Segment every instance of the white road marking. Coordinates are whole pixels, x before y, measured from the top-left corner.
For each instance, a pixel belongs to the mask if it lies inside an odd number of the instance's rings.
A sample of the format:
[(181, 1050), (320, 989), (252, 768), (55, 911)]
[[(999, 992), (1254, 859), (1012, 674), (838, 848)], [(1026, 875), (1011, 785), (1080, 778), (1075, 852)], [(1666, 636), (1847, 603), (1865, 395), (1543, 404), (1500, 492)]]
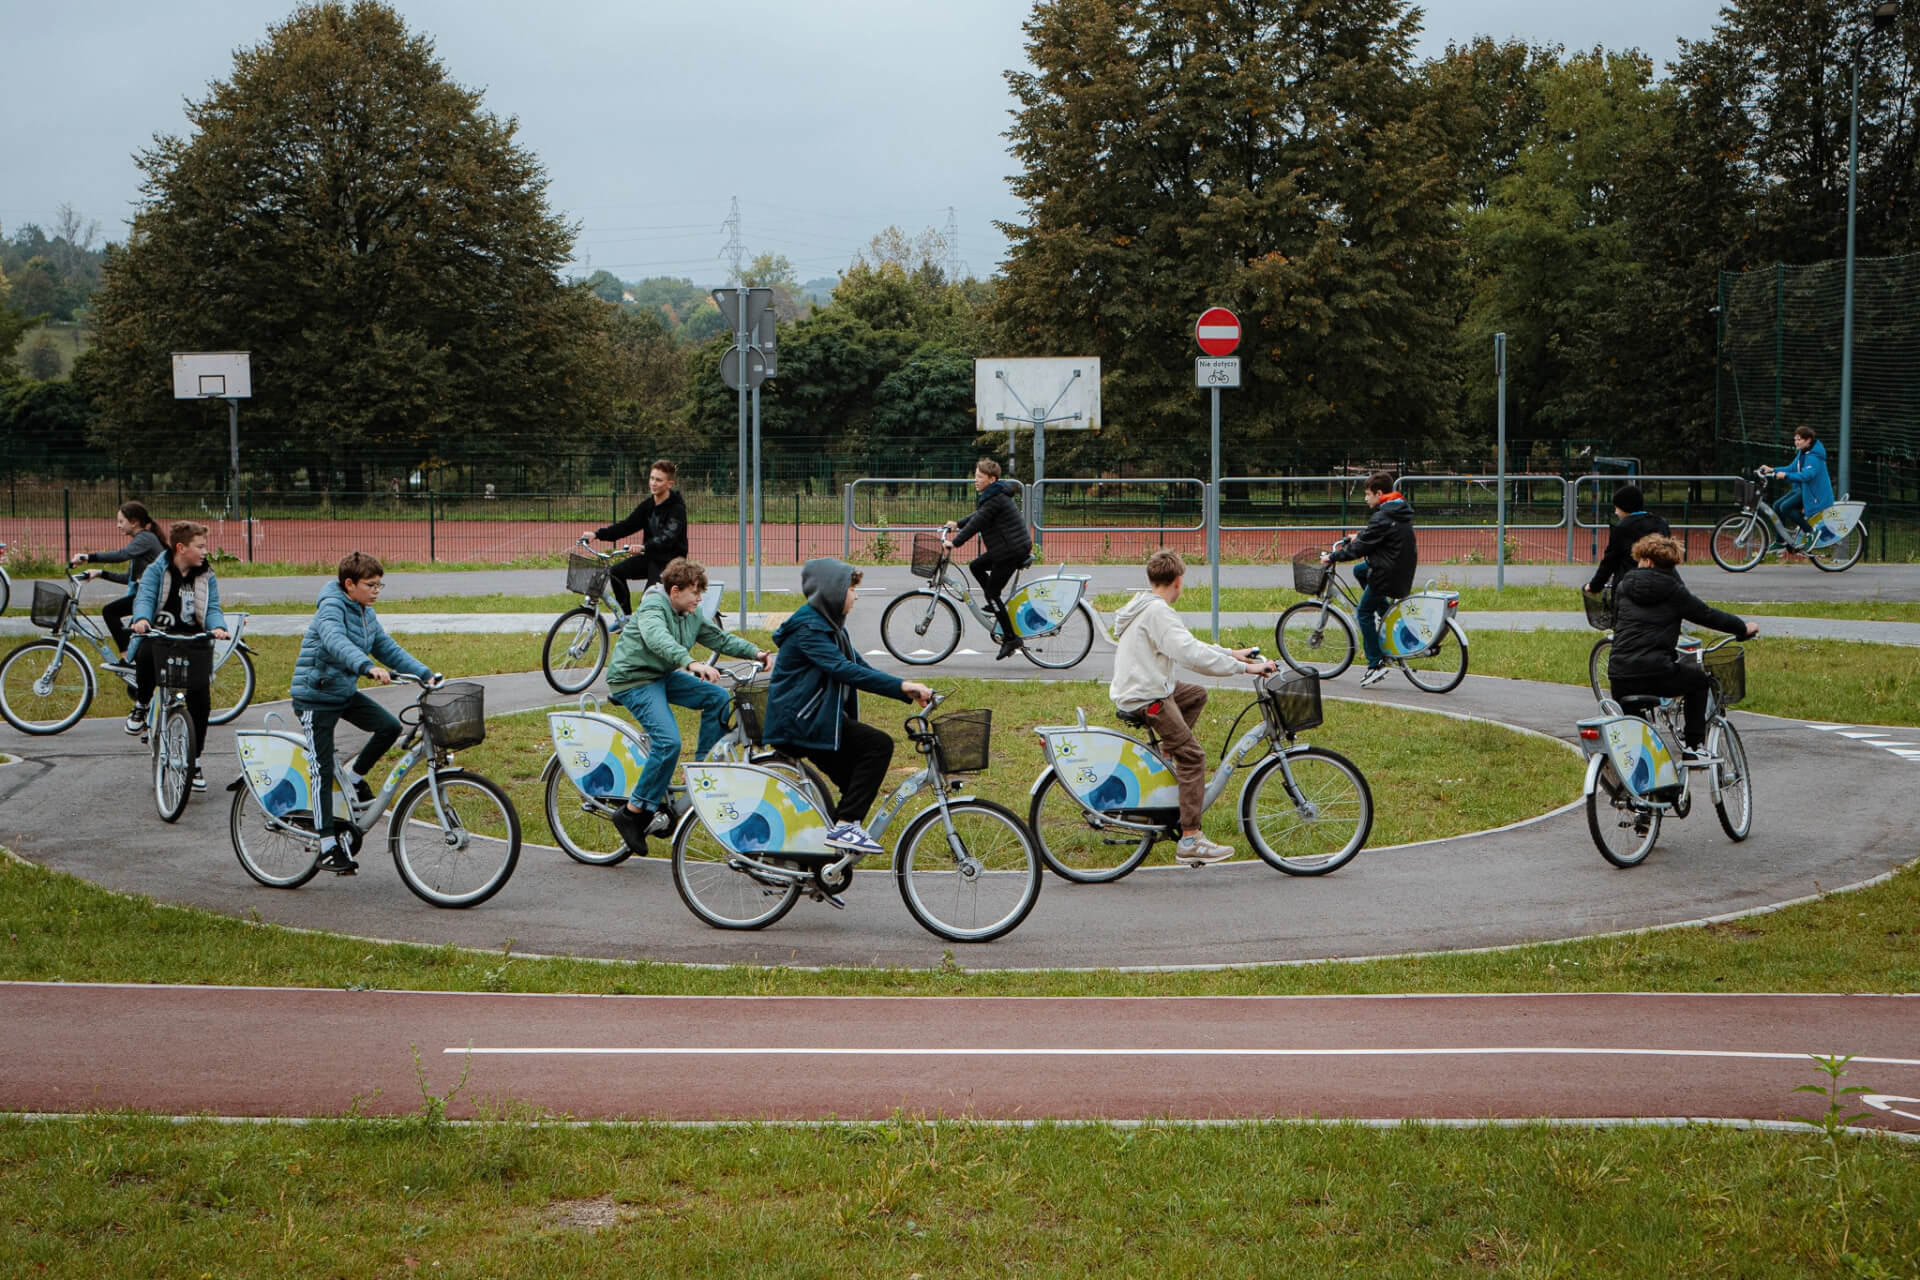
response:
[(1868, 1093), (1858, 1096), (1861, 1103), (1911, 1120), (1920, 1121), (1920, 1112), (1905, 1110), (1890, 1104), (1899, 1103), (1909, 1103), (1920, 1104), (1920, 1098)]
[(1872, 729), (1856, 728), (1846, 725), (1831, 725), (1803, 722), (1803, 727), (1817, 731), (1837, 733), (1841, 737), (1856, 741), (1862, 745), (1884, 750), (1896, 757), (1909, 761), (1920, 762), (1920, 744), (1897, 740), (1892, 735), (1898, 733), (1913, 733), (1909, 728), (1888, 729), (1884, 727)]
[[(1190, 1048), (998, 1047), (612, 1046), (594, 1047), (539, 1046), (452, 1046), (442, 1049), (448, 1055), (521, 1056), (692, 1056), (989, 1057), (1408, 1057), (1515, 1056), (1665, 1057), (1794, 1061), (1805, 1062), (1821, 1055), (1802, 1052), (1785, 1052), (1607, 1047), (1536, 1046), (1518, 1047), (1337, 1048)], [(1851, 1063), (1920, 1067), (1920, 1059), (1855, 1055)]]

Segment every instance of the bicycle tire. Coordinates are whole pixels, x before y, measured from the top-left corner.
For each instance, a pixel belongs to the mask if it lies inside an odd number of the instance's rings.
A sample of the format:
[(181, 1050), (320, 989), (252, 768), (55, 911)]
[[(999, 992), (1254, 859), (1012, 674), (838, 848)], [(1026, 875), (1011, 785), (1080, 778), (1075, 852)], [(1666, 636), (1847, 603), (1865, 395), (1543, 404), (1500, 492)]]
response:
[(155, 713), (160, 723), (150, 727), (152, 746), (154, 794), (157, 810), (162, 820), (169, 823), (176, 822), (183, 812), (191, 793), (192, 748), (193, 729), (184, 709), (168, 709), (158, 704), (166, 695), (162, 692), (156, 695)]
[(245, 711), (256, 691), (257, 677), (250, 654), (236, 644), (227, 660), (215, 667), (211, 675), (209, 691), (211, 710), (207, 721), (211, 725), (223, 725), (233, 722)]
[[(964, 627), (959, 612), (950, 599), (924, 588), (897, 595), (887, 606), (881, 618), (881, 639), (889, 654), (902, 663), (917, 666), (932, 665), (950, 656), (958, 645)], [(924, 634), (917, 629), (924, 626)]]
[(1586, 812), (1591, 837), (1603, 857), (1615, 867), (1630, 868), (1640, 865), (1650, 854), (1659, 835), (1662, 815), (1659, 810), (1634, 799), (1613, 768), (1610, 760), (1602, 764), (1594, 789), (1586, 797)]
[[(229, 820), (230, 837), (238, 861), (251, 878), (266, 887), (292, 889), (303, 886), (318, 872), (318, 840), (309, 833), (299, 833), (272, 822), (249, 786), (243, 781), (234, 794)], [(245, 832), (250, 828), (255, 829), (256, 835), (250, 841)]]
[[(1463, 632), (1450, 617), (1438, 639), (1429, 653), (1400, 661), (1401, 671), (1416, 687), (1428, 692), (1447, 693), (1458, 687), (1467, 673), (1469, 658), (1468, 646)], [(1431, 663), (1431, 666), (1417, 667), (1414, 663)]]
[[(1324, 680), (1336, 678), (1351, 666), (1359, 648), (1353, 622), (1340, 610), (1328, 603), (1316, 600), (1296, 604), (1283, 611), (1275, 625), (1274, 636), (1277, 653), (1289, 667), (1304, 674), (1314, 673)], [(1293, 627), (1299, 637), (1290, 644), (1287, 638), (1290, 620), (1295, 620)]]
[(1808, 549), (1807, 555), (1816, 568), (1822, 571), (1832, 573), (1844, 572), (1858, 562), (1865, 553), (1868, 541), (1866, 522), (1861, 521), (1844, 537), (1826, 547)]
[(696, 917), (713, 928), (734, 931), (756, 930), (769, 926), (785, 916), (799, 900), (801, 886), (796, 882), (774, 882), (735, 867), (732, 856), (691, 810), (683, 816), (674, 833), (671, 867), (674, 886), (682, 901)]
[(1771, 534), (1757, 514), (1742, 512), (1724, 518), (1716, 524), (1709, 545), (1710, 555), (1721, 568), (1730, 572), (1745, 572), (1757, 565), (1764, 556), (1771, 540)]
[(1726, 835), (1734, 842), (1742, 842), (1750, 835), (1752, 827), (1753, 801), (1749, 765), (1742, 740), (1732, 723), (1721, 718), (1710, 727), (1707, 745), (1710, 754), (1724, 758), (1725, 764), (1713, 766), (1712, 795), (1716, 814)]
[(625, 861), (632, 853), (606, 813), (583, 796), (554, 756), (545, 768), (544, 815), (550, 831), (559, 847), (576, 861), (587, 865), (612, 866)]
[[(98, 690), (92, 668), (78, 650), (64, 641), (49, 638), (30, 642), (12, 651), (0, 663), (0, 715), (18, 731), (35, 736), (55, 735), (74, 725), (85, 715)], [(54, 672), (55, 681), (43, 695), (35, 692), (34, 686), (58, 660), (59, 671)], [(77, 680), (68, 675), (69, 668), (77, 675)]]
[[(1281, 755), (1273, 755), (1256, 768), (1241, 792), (1241, 827), (1255, 853), (1272, 867), (1291, 875), (1314, 876), (1327, 874), (1351, 862), (1369, 838), (1374, 811), (1370, 788), (1361, 770), (1341, 754), (1321, 747), (1302, 747), (1282, 753), (1300, 794), (1288, 790)], [(1277, 792), (1277, 798), (1262, 803), (1263, 794)]]
[(1604, 699), (1610, 686), (1607, 681), (1606, 676), (1613, 637), (1609, 634), (1596, 641), (1590, 652), (1588, 663), (1589, 686), (1596, 700)]
[(0, 615), (4, 613), (10, 602), (11, 586), (11, 581), (4, 569), (0, 569)]
[[(404, 884), (419, 897), (437, 908), (460, 909), (482, 904), (505, 886), (516, 866), (522, 843), (518, 813), (506, 792), (489, 778), (457, 769), (437, 773), (445, 803), (463, 829), (464, 844), (443, 829), (431, 797), (432, 775), (418, 779), (397, 803), (389, 825), (389, 848)], [(424, 799), (427, 812), (415, 817)]]
[(563, 694), (578, 694), (592, 685), (606, 665), (610, 649), (610, 638), (606, 623), (597, 610), (583, 605), (569, 610), (559, 616), (549, 629), (542, 647), (542, 671), (551, 688)]
[(1042, 861), (1050, 871), (1068, 881), (1085, 884), (1115, 882), (1134, 871), (1148, 855), (1160, 833), (1118, 829), (1105, 832), (1094, 827), (1085, 809), (1068, 792), (1051, 769), (1030, 802), (1028, 825)]
[(958, 863), (948, 842), (939, 804), (928, 808), (909, 824), (896, 848), (894, 869), (901, 899), (917, 923), (948, 942), (985, 943), (1006, 935), (1023, 922), (1034, 906), (1041, 888), (1041, 864), (1034, 840), (1016, 814), (997, 803), (976, 799), (956, 802), (946, 806), (969, 863)]
[(1086, 603), (1080, 600), (1058, 629), (1044, 636), (1028, 638), (1022, 642), (1022, 654), (1036, 666), (1046, 669), (1068, 669), (1080, 663), (1090, 652), (1098, 625)]

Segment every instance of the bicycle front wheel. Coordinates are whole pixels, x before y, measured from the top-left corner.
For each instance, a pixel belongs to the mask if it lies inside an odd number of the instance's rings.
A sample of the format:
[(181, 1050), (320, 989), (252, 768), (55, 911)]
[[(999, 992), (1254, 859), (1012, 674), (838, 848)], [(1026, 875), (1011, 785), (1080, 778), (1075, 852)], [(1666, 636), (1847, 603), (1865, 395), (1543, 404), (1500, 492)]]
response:
[(1316, 673), (1323, 679), (1332, 679), (1345, 672), (1353, 662), (1357, 649), (1357, 640), (1353, 624), (1341, 611), (1322, 601), (1308, 601), (1290, 607), (1279, 616), (1274, 634), (1277, 653), (1288, 666), (1302, 673)]
[(1602, 764), (1595, 788), (1586, 798), (1586, 809), (1590, 832), (1596, 846), (1607, 861), (1616, 867), (1627, 868), (1639, 865), (1652, 851), (1661, 827), (1661, 814), (1659, 810), (1634, 797), (1614, 770), (1610, 760)]
[(939, 804), (927, 809), (908, 826), (897, 849), (894, 869), (901, 897), (913, 918), (931, 933), (953, 942), (987, 942), (1009, 933), (1025, 919), (1036, 902), (1041, 886), (1040, 858), (1030, 836), (1015, 814), (992, 801), (970, 800), (946, 806), (956, 840), (950, 842)]
[(1400, 664), (1405, 675), (1417, 687), (1429, 692), (1440, 693), (1450, 692), (1463, 681), (1468, 665), (1468, 651), (1464, 635), (1450, 618), (1431, 649), (1417, 656), (1403, 659)]
[(156, 706), (156, 713), (160, 723), (152, 733), (154, 794), (159, 815), (164, 822), (174, 823), (183, 812), (191, 791), (190, 778), (192, 763), (192, 726), (183, 710)]
[(78, 652), (57, 639), (41, 639), (14, 649), (0, 664), (0, 713), (11, 726), (30, 735), (54, 735), (72, 726), (87, 712), (96, 690), (92, 667)]
[(1596, 701), (1606, 698), (1608, 688), (1607, 673), (1612, 643), (1612, 635), (1607, 635), (1596, 641), (1590, 652), (1588, 664), (1589, 685)]
[(209, 725), (223, 725), (233, 722), (245, 711), (256, 691), (256, 674), (250, 655), (245, 649), (235, 646), (226, 660), (214, 668), (211, 676)]
[(797, 882), (774, 878), (748, 869), (745, 860), (727, 850), (691, 810), (675, 830), (671, 868), (676, 891), (693, 914), (711, 927), (728, 930), (757, 930), (781, 919), (797, 903), (801, 888)]
[(285, 889), (297, 888), (311, 880), (318, 870), (318, 841), (311, 834), (290, 829), (271, 820), (250, 787), (243, 782), (235, 793), (230, 812), (230, 837), (238, 860), (249, 876), (264, 886)]
[(561, 767), (557, 758), (548, 761), (544, 794), (544, 812), (548, 826), (560, 848), (576, 861), (590, 865), (611, 866), (626, 860), (631, 854), (624, 839), (614, 827), (610, 815), (611, 805), (623, 803), (617, 796), (605, 802), (590, 800), (582, 795)]
[(433, 797), (435, 774), (419, 780), (401, 798), (390, 821), (389, 842), (395, 865), (407, 887), (424, 901), (442, 908), (466, 908), (486, 901), (506, 884), (517, 864), (521, 843), (520, 821), (511, 800), (497, 784), (477, 774), (452, 769), (436, 774), (441, 803), (437, 809)]
[(1271, 866), (1289, 874), (1306, 876), (1328, 874), (1349, 862), (1365, 844), (1371, 829), (1374, 808), (1368, 783), (1359, 768), (1340, 754), (1318, 747), (1304, 747), (1273, 756), (1258, 767), (1241, 792), (1241, 824), (1254, 851)]
[(1076, 665), (1086, 657), (1092, 646), (1096, 625), (1088, 606), (1080, 602), (1057, 629), (1045, 635), (1026, 638), (1023, 642), (1024, 656), (1037, 666), (1049, 669), (1065, 669)]
[(1149, 853), (1158, 833), (1097, 825), (1097, 820), (1065, 789), (1057, 774), (1050, 772), (1031, 801), (1028, 824), (1043, 862), (1052, 873), (1075, 883), (1105, 883), (1119, 880), (1137, 868)]
[(1850, 568), (1861, 559), (1867, 547), (1867, 529), (1864, 521), (1855, 526), (1846, 536), (1827, 546), (1811, 548), (1806, 552), (1816, 568), (1826, 572), (1842, 572)]
[(1766, 552), (1770, 539), (1769, 531), (1757, 515), (1743, 512), (1723, 518), (1715, 527), (1710, 543), (1710, 553), (1719, 567), (1732, 572), (1744, 572), (1757, 565)]
[(931, 590), (919, 589), (897, 597), (889, 603), (881, 618), (881, 638), (888, 652), (897, 660), (910, 665), (930, 665), (945, 660), (957, 647), (962, 631), (960, 615), (951, 601)]
[(1751, 832), (1752, 814), (1752, 791), (1748, 762), (1740, 736), (1730, 721), (1720, 720), (1711, 727), (1706, 745), (1709, 753), (1721, 762), (1714, 766), (1712, 789), (1716, 813), (1726, 835), (1735, 842), (1744, 841)]
[(599, 675), (607, 661), (610, 645), (608, 629), (596, 610), (583, 605), (563, 613), (554, 623), (547, 634), (542, 651), (543, 674), (550, 686), (562, 694), (577, 694), (588, 688)]

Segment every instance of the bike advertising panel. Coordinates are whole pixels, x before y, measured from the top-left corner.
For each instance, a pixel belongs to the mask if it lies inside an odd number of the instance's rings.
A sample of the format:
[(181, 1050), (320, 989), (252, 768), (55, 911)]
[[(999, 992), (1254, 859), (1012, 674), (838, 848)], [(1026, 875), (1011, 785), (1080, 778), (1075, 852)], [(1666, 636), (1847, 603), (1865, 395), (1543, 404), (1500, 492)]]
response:
[(800, 787), (757, 765), (706, 763), (685, 767), (688, 793), (698, 817), (728, 851), (752, 857), (763, 854), (838, 854), (824, 842), (829, 828), (825, 818)]
[(1166, 762), (1148, 747), (1120, 733), (1099, 729), (1073, 730), (1045, 733), (1046, 751), (1055, 772), (1071, 793), (1090, 810), (1105, 812), (1178, 807), (1178, 783)]

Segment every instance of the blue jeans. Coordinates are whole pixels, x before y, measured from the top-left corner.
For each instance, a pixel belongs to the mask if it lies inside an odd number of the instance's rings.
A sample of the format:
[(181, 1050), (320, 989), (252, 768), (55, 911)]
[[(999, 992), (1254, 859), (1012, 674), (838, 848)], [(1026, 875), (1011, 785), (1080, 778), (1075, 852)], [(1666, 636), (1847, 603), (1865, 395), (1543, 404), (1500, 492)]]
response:
[(1809, 531), (1811, 527), (1804, 513), (1804, 496), (1802, 490), (1795, 487), (1774, 504), (1774, 510), (1781, 520), (1790, 527), (1803, 531)]
[(684, 671), (673, 671), (663, 678), (611, 695), (638, 722), (650, 741), (649, 756), (630, 798), (633, 806), (657, 810), (663, 807), (668, 785), (681, 753), (682, 741), (669, 704), (701, 711), (696, 759), (704, 759), (724, 731), (724, 716), (730, 705), (730, 694), (720, 685), (704, 681)]
[(1362, 560), (1354, 565), (1353, 578), (1363, 589), (1356, 610), (1365, 659), (1369, 667), (1384, 665), (1387, 661), (1380, 635), (1380, 620), (1392, 606), (1394, 600), (1367, 584), (1371, 567)]

